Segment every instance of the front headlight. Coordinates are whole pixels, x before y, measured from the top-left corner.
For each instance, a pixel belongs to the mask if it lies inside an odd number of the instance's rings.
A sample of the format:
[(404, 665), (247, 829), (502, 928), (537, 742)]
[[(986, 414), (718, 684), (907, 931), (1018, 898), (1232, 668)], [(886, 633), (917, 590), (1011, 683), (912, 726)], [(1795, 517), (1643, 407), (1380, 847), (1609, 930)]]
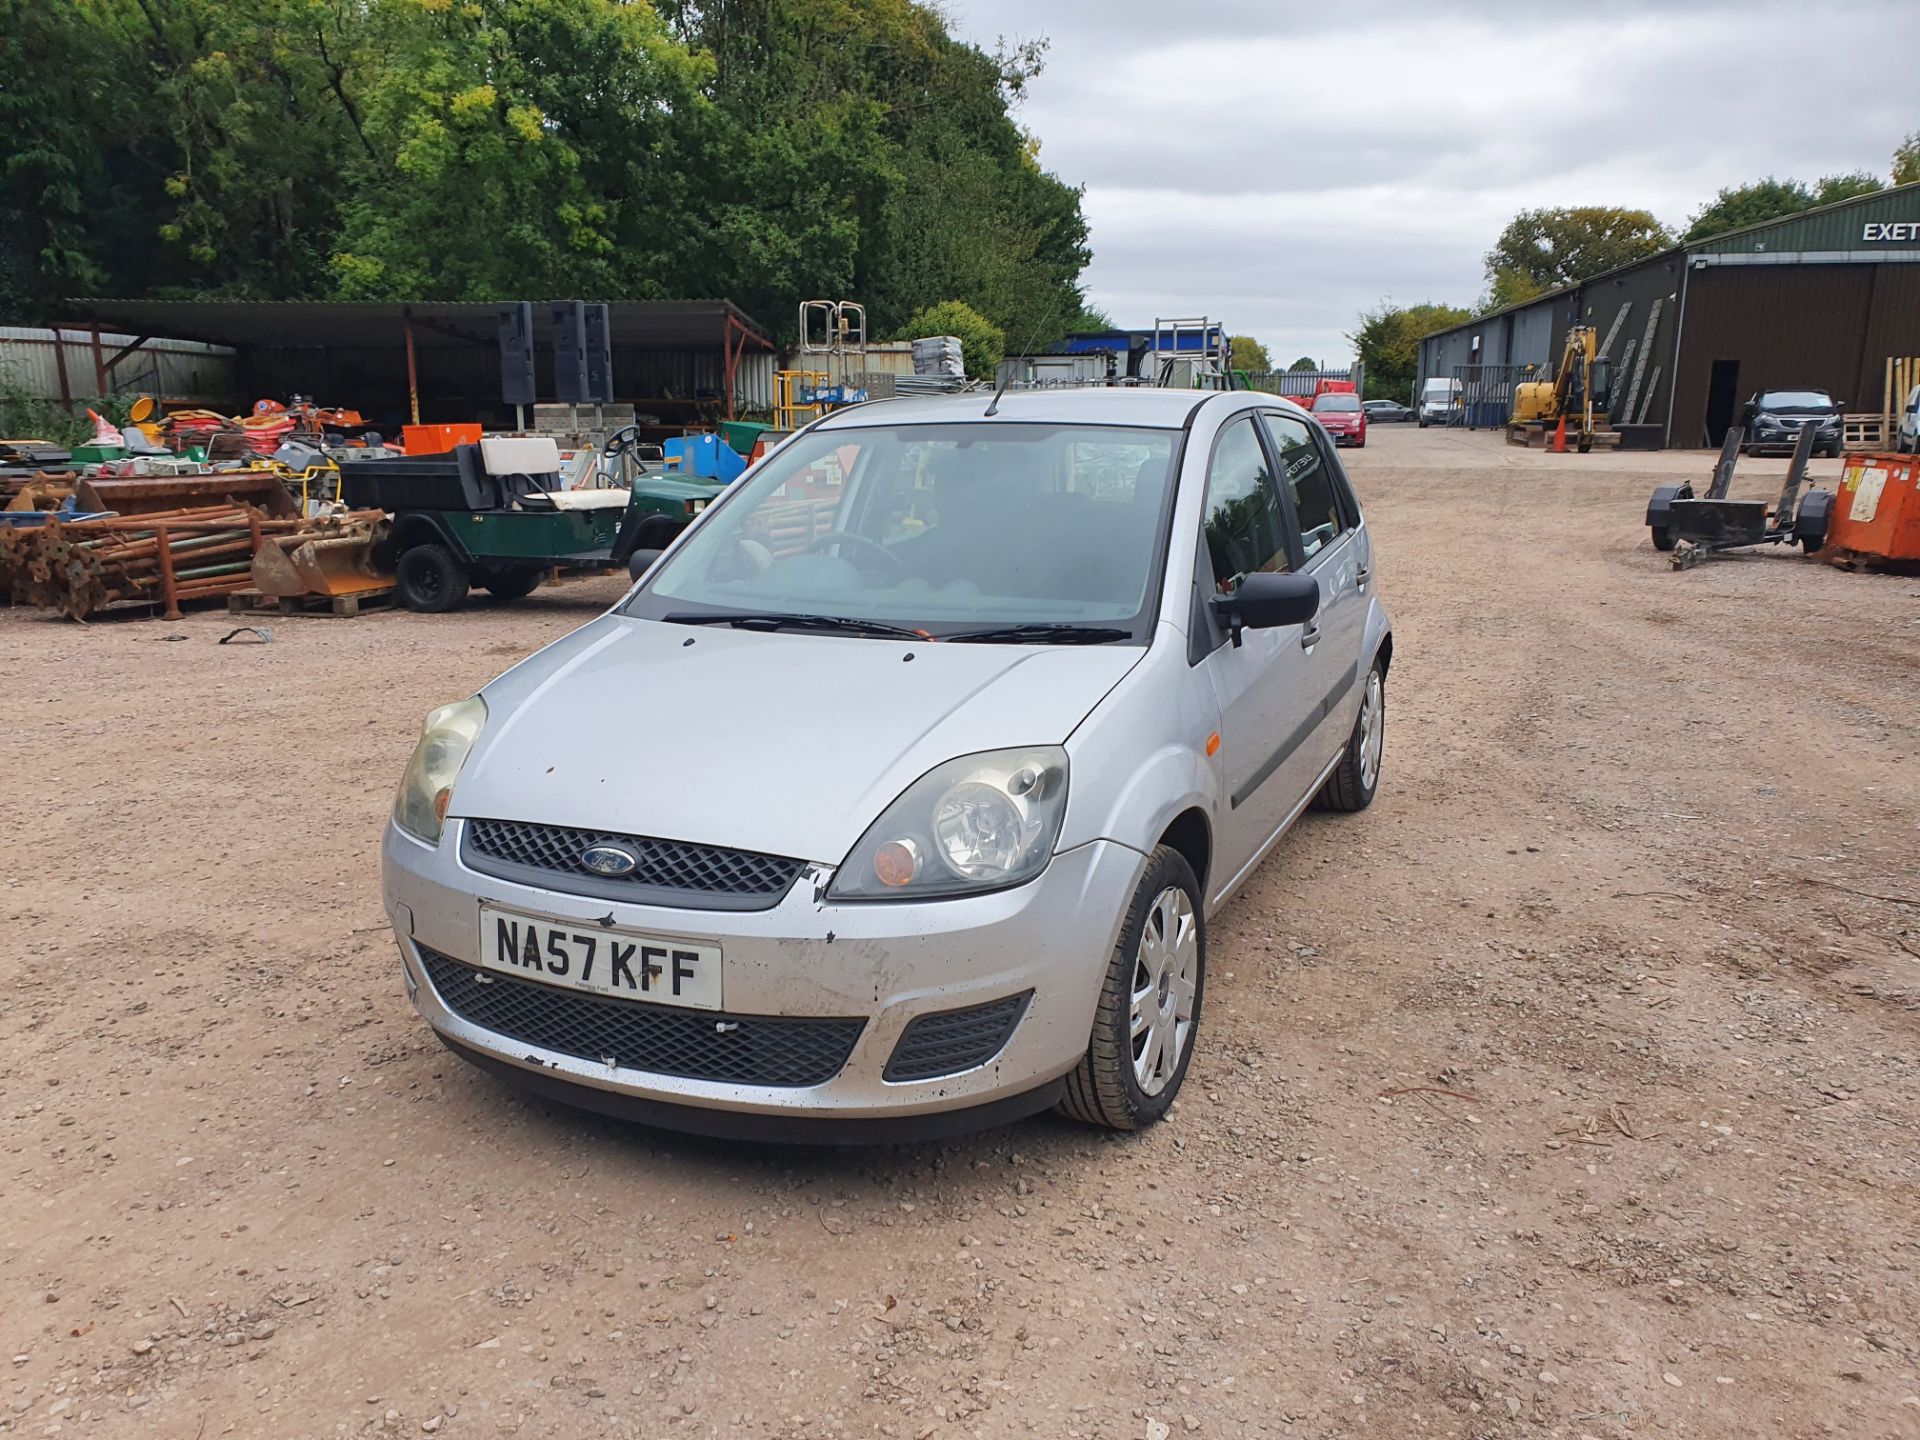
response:
[(1034, 878), (1050, 860), (1064, 817), (1068, 770), (1067, 754), (1060, 747), (1032, 747), (966, 755), (936, 767), (911, 785), (864, 834), (837, 871), (828, 894), (839, 899), (909, 899), (956, 895), (1007, 887)]
[(394, 822), (411, 835), (435, 845), (441, 836), (454, 782), (486, 722), (488, 709), (479, 696), (437, 708), (426, 717), (420, 737), (407, 767), (394, 802), (392, 814)]

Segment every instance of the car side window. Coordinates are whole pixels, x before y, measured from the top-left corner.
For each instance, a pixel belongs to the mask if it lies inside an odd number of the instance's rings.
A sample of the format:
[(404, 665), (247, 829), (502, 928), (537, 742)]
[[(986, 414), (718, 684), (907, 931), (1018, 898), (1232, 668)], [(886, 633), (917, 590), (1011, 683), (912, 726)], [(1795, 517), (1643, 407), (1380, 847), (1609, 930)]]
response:
[(1285, 520), (1265, 451), (1250, 415), (1232, 421), (1220, 434), (1209, 466), (1203, 524), (1207, 549), (1212, 565), (1215, 594), (1231, 594), (1245, 575), (1265, 571), (1283, 572), (1289, 568)]
[(1316, 554), (1332, 545), (1348, 527), (1338, 501), (1331, 468), (1305, 422), (1277, 412), (1266, 412), (1263, 417), (1280, 458), (1283, 479), (1296, 510), (1304, 560), (1311, 561)]

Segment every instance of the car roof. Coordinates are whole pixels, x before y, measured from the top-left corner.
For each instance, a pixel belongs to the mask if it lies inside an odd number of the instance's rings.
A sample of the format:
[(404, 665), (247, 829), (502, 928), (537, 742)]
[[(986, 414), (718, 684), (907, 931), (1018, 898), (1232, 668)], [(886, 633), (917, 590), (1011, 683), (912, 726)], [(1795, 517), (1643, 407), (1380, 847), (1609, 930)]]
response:
[[(1140, 386), (1090, 386), (1008, 391), (999, 396), (994, 421), (1005, 422), (1083, 424), (1175, 429), (1183, 427), (1198, 406), (1212, 400), (1225, 402), (1250, 400), (1290, 403), (1283, 397), (1248, 391), (1210, 391)], [(839, 429), (880, 425), (954, 423), (983, 419), (995, 396), (983, 389), (956, 395), (915, 396), (870, 402), (831, 413), (817, 427)]]

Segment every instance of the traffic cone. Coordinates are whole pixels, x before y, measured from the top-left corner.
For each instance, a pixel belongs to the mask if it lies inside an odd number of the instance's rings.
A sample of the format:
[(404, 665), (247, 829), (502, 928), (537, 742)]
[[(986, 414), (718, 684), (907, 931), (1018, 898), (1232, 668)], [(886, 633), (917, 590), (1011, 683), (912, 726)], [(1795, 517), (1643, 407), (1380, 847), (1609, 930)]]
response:
[(1566, 454), (1566, 420), (1564, 414), (1559, 417), (1556, 427), (1553, 446), (1554, 453)]

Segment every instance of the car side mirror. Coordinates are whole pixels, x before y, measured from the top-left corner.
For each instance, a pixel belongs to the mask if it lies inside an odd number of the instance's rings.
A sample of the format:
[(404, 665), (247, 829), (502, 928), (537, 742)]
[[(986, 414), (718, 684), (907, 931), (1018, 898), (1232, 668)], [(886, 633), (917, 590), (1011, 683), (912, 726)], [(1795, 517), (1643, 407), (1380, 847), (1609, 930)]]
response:
[(657, 548), (635, 549), (627, 563), (630, 580), (637, 581), (641, 579), (664, 552)]
[(1320, 587), (1313, 576), (1288, 573), (1258, 572), (1245, 576), (1233, 595), (1212, 597), (1213, 610), (1227, 623), (1233, 644), (1239, 646), (1243, 628), (1272, 628), (1290, 625), (1302, 625), (1316, 617), (1320, 599)]

